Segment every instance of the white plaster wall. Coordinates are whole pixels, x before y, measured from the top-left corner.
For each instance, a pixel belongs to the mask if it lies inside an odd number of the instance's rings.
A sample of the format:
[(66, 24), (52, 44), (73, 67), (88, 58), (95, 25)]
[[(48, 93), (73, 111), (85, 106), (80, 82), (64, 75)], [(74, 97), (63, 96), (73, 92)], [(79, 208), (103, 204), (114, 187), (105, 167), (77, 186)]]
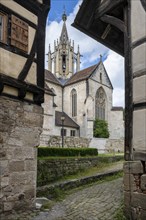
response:
[[(64, 92), (64, 111), (80, 126), (80, 136), (82, 137), (86, 136), (86, 129), (85, 125), (86, 121), (85, 119), (86, 113), (85, 103), (86, 95), (86, 82), (84, 81), (82, 81), (69, 86), (65, 87)], [(77, 116), (73, 118), (72, 118), (71, 105), (71, 93), (72, 89), (75, 89), (77, 93)]]
[(110, 139), (124, 139), (124, 124), (123, 115), (123, 111), (116, 111), (112, 110), (111, 112), (110, 110), (110, 120), (108, 126), (109, 124)]
[(146, 28), (145, 24), (146, 20), (146, 14), (143, 7), (142, 6), (141, 2), (137, 0), (131, 0), (131, 18), (132, 16), (131, 23), (132, 40), (132, 42), (133, 42), (141, 38), (145, 37), (146, 33)]
[(99, 154), (104, 153), (111, 153), (115, 154), (117, 152), (124, 152), (124, 140), (110, 139), (106, 138), (108, 139), (104, 138), (92, 138), (89, 145), (90, 148), (94, 148), (98, 149), (98, 152)]
[(46, 82), (50, 89), (54, 88), (53, 89), (56, 95), (55, 97), (54, 95), (54, 103), (58, 106), (54, 109), (57, 111), (62, 111), (62, 87), (58, 85), (48, 82)]
[(14, 11), (15, 11), (20, 15), (29, 20), (35, 24), (37, 24), (37, 16), (32, 13), (23, 7), (21, 6), (17, 3), (12, 0), (1, 0), (0, 3)]

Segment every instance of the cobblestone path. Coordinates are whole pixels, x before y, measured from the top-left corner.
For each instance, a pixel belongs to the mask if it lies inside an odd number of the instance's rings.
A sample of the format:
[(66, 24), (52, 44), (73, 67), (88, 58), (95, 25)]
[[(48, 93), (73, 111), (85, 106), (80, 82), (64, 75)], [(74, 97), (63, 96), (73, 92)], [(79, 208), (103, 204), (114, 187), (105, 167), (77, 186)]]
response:
[(59, 202), (55, 205), (52, 208), (49, 212), (42, 212), (36, 217), (32, 219), (35, 220), (114, 220), (114, 217), (116, 209), (120, 206), (120, 202), (122, 198), (122, 191), (123, 193), (122, 184), (122, 178), (120, 178), (109, 182), (105, 182), (100, 184), (91, 186), (78, 191), (73, 193), (68, 196), (61, 202)]

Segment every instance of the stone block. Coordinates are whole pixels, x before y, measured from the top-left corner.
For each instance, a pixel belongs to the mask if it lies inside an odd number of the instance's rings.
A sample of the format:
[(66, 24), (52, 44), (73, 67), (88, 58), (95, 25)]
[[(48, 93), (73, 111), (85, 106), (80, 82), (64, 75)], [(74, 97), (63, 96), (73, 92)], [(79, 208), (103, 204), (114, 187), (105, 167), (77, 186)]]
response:
[(25, 171), (36, 171), (37, 169), (37, 163), (33, 160), (25, 160)]
[(0, 174), (1, 176), (6, 175), (4, 176), (8, 175), (9, 172), (8, 167), (8, 160), (1, 160), (0, 163)]
[(141, 162), (139, 161), (128, 161), (124, 163), (123, 169), (124, 173), (129, 174), (143, 174), (144, 172), (144, 170)]
[(4, 202), (4, 211), (11, 211), (13, 208), (12, 202)]
[(132, 192), (134, 193), (131, 193), (131, 206), (135, 208), (139, 207), (141, 209), (146, 209), (146, 194), (136, 192)]
[(141, 177), (141, 190), (146, 191), (146, 174), (143, 174)]
[(13, 161), (9, 163), (9, 168), (10, 172), (17, 172), (24, 171), (24, 161)]
[(10, 184), (14, 185), (15, 186), (22, 184), (23, 185), (28, 184), (32, 185), (30, 184), (34, 185), (36, 179), (35, 178), (36, 175), (35, 172), (31, 171), (32, 172), (15, 172), (10, 174)]
[(133, 174), (124, 174), (123, 182), (124, 184), (124, 190), (127, 191), (131, 191), (129, 190), (133, 191), (136, 191), (137, 189), (135, 181)]
[(9, 177), (2, 177), (1, 180), (1, 187), (5, 187), (9, 185)]

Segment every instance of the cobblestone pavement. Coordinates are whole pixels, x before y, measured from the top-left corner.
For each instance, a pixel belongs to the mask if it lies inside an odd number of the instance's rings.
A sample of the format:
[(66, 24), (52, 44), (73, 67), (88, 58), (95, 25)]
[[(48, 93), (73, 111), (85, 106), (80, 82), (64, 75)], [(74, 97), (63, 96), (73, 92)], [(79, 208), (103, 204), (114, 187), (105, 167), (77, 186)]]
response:
[(62, 202), (58, 202), (57, 204), (53, 206), (51, 210), (47, 212), (40, 212), (39, 216), (37, 216), (32, 220), (114, 220), (114, 217), (116, 209), (120, 206), (120, 201), (121, 203), (123, 189), (122, 188), (122, 178), (120, 178), (115, 180), (91, 186), (85, 188), (75, 192), (66, 197)]

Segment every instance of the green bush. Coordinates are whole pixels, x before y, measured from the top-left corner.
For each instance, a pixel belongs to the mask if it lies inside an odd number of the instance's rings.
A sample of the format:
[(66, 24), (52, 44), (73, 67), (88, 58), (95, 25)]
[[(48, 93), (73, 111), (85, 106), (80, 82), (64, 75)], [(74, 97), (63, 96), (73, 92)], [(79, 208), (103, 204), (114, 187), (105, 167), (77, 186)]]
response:
[(55, 156), (97, 156), (98, 154), (98, 150), (95, 148), (58, 148), (39, 147), (38, 150), (38, 157), (42, 157)]
[(98, 119), (97, 118), (94, 122), (94, 128), (93, 129), (94, 137), (103, 138), (108, 138), (109, 137), (108, 124), (106, 121)]

